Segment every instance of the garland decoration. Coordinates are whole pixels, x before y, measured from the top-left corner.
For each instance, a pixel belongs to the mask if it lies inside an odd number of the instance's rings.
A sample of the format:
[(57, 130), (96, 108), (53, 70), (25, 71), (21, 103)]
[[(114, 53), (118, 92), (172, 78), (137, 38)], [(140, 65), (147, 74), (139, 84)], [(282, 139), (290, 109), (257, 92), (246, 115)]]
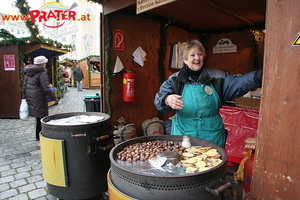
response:
[[(161, 85), (165, 80), (166, 76), (166, 75), (164, 63), (166, 55), (166, 46), (167, 42), (166, 29), (167, 25), (166, 27), (167, 22), (165, 20), (161, 20), (160, 23), (160, 29), (159, 33), (160, 37), (159, 38), (158, 59), (158, 64), (159, 80)], [(164, 114), (160, 112), (158, 112), (158, 115), (159, 119), (163, 119)]]
[(166, 46), (167, 42), (166, 31), (166, 25), (165, 27), (166, 22), (164, 21), (160, 21), (160, 30), (159, 34), (160, 34), (159, 42), (158, 55), (159, 55), (158, 60), (158, 73), (159, 71), (160, 84), (164, 82), (166, 77), (165, 77), (166, 75), (164, 63), (166, 55)]
[(260, 47), (260, 36), (261, 34), (259, 30), (250, 30), (251, 32), (252, 38), (253, 36), (254, 48), (254, 55), (253, 70), (255, 70), (255, 71), (260, 69), (260, 51), (259, 53)]
[[(56, 95), (59, 99), (62, 98), (67, 91), (65, 88), (67, 86), (64, 86), (64, 78), (63, 80), (62, 75), (60, 67), (56, 67), (55, 72), (55, 79), (56, 91)], [(56, 58), (55, 65), (58, 66), (59, 66), (59, 64)]]
[[(19, 66), (20, 81), (20, 91), (24, 90), (23, 89), (24, 80), (25, 72), (23, 69), (23, 67), (22, 62), (20, 62), (21, 61), (23, 61), (25, 57), (24, 54), (19, 53), (18, 56), (19, 54), (19, 61), (20, 63), (19, 64), (20, 68)], [(18, 47), (18, 51), (20, 52), (24, 52), (24, 48), (23, 45), (19, 45)]]
[[(15, 4), (16, 6), (19, 10), (22, 15), (27, 15), (28, 17), (30, 8), (26, 0), (17, 0)], [(31, 21), (33, 20), (29, 20), (25, 21), (25, 23), (32, 36), (38, 41), (39, 35), (39, 30), (37, 26)]]
[(88, 56), (78, 60), (74, 59), (66, 58), (59, 62), (61, 63), (65, 61), (73, 62), (78, 63), (85, 60), (88, 60), (93, 57), (100, 57), (100, 55), (90, 55)]
[(0, 41), (0, 46), (13, 45), (22, 45), (30, 43), (47, 44), (45, 45), (53, 46), (57, 48), (62, 48), (67, 49), (71, 51), (72, 49), (72, 45), (65, 45), (59, 42), (52, 40), (48, 38), (45, 38), (42, 36), (39, 37), (38, 40), (34, 37), (29, 37), (17, 38), (8, 31), (4, 29), (0, 29), (0, 38), (2, 38), (4, 39)]
[(106, 32), (107, 38), (107, 39), (105, 43), (105, 69), (106, 73), (105, 73), (107, 78), (106, 85), (106, 102), (108, 106), (108, 115), (112, 116), (113, 112), (113, 108), (111, 103), (112, 85), (112, 80), (113, 76), (111, 72), (110, 63), (111, 65), (111, 60), (110, 56), (112, 44), (112, 39), (111, 35), (112, 35), (111, 31), (110, 22), (110, 17), (108, 16), (107, 15), (105, 19), (107, 34)]

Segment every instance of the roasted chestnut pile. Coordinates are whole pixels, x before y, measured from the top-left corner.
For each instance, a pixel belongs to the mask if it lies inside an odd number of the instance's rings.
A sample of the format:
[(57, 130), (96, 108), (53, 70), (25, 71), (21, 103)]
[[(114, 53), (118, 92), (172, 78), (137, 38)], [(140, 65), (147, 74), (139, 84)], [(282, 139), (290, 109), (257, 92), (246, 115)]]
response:
[(126, 147), (121, 151), (117, 153), (117, 158), (123, 161), (133, 162), (140, 161), (145, 161), (149, 159), (153, 158), (159, 153), (166, 150), (178, 152), (181, 156), (185, 150), (185, 148), (181, 146), (181, 142), (166, 141), (154, 140), (156, 141), (151, 141), (139, 143), (132, 144)]

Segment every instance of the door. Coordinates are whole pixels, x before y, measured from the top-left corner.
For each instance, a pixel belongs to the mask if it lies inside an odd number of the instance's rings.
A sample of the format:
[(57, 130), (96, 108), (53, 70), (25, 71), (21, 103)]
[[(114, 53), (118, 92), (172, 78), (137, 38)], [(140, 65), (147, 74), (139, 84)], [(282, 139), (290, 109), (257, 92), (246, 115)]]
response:
[(20, 69), (19, 64), (19, 50), (17, 45), (9, 45), (7, 46), (0, 46), (0, 91), (1, 95), (0, 100), (0, 118), (19, 118), (19, 108), (21, 100), (20, 74), (19, 69)]

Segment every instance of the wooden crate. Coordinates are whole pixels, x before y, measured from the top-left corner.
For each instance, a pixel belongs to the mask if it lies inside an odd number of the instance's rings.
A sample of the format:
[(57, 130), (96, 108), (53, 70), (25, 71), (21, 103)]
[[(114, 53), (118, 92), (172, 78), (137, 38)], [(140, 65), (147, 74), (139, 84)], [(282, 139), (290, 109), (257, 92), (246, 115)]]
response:
[(259, 110), (260, 108), (260, 98), (254, 98), (244, 97), (240, 97), (235, 99), (236, 105), (237, 107), (241, 107), (243, 108)]

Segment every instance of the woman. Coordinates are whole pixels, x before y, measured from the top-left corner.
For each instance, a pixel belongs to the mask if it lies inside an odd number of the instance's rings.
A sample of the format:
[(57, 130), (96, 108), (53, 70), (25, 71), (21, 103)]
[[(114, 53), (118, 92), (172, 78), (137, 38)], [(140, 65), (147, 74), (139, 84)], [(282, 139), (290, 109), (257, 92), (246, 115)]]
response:
[(205, 50), (202, 44), (197, 40), (187, 41), (184, 47), (182, 53), (184, 64), (180, 71), (170, 76), (161, 86), (159, 91), (155, 97), (154, 103), (158, 110), (164, 113), (176, 112), (172, 120), (172, 124), (171, 135), (187, 135), (210, 141), (224, 148), (225, 144), (225, 129), (219, 111), (223, 103), (227, 100), (233, 99), (241, 96), (255, 88), (261, 87), (262, 71), (252, 72), (244, 75), (232, 76), (220, 71), (208, 68), (204, 66)]
[(49, 95), (52, 99), (56, 100), (55, 94), (50, 90), (50, 86), (46, 69), (45, 67), (48, 60), (45, 56), (39, 56), (34, 58), (34, 65), (29, 65), (24, 68), (26, 75), (25, 81), (23, 87), (23, 98), (26, 98), (28, 104), (29, 110), (29, 116), (36, 117), (36, 140), (39, 141), (39, 134), (41, 131), (41, 119), (49, 114), (48, 109), (48, 104), (47, 95)]

